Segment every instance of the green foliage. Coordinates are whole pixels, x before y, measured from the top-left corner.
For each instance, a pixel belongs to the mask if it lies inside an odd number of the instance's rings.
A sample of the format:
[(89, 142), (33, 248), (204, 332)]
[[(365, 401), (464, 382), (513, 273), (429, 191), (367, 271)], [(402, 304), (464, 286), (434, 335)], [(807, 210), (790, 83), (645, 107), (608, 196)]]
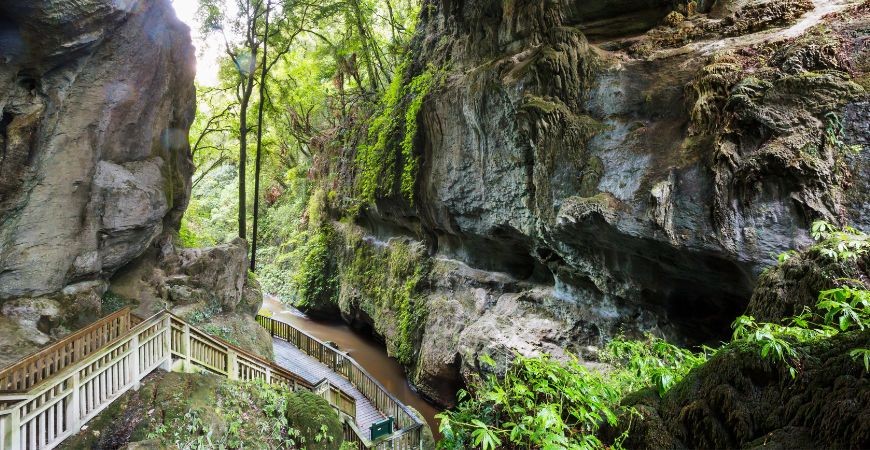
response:
[[(440, 430), (444, 436), (440, 448), (453, 449), (477, 448), (484, 449), (506, 448), (579, 449), (597, 449), (605, 447), (594, 434), (603, 422), (616, 424), (616, 410), (621, 394), (604, 375), (589, 371), (575, 358), (563, 363), (544, 356), (535, 358), (517, 357), (501, 381), (491, 374), (473, 393), (460, 391), (458, 408), (437, 415), (441, 421)], [(493, 363), (488, 357), (482, 357), (480, 361)]]
[(356, 158), (357, 165), (361, 170), (357, 177), (357, 187), (361, 202), (373, 202), (376, 196), (393, 194), (394, 187), (398, 184), (400, 192), (409, 203), (413, 204), (413, 195), (420, 158), (414, 153), (414, 141), (417, 137), (419, 113), (429, 92), (439, 79), (439, 71), (431, 67), (419, 75), (406, 80), (410, 62), (406, 61), (397, 68), (390, 85), (383, 94), (380, 113), (373, 117), (369, 125), (367, 143), (359, 148)]
[(222, 309), (221, 305), (215, 302), (212, 302), (200, 308), (192, 311), (185, 315), (184, 319), (190, 324), (194, 326), (198, 326), (209, 321), (216, 315), (221, 313)]
[(827, 124), (825, 130), (825, 134), (826, 142), (834, 148), (845, 154), (856, 154), (862, 151), (862, 145), (849, 145), (843, 142), (845, 131), (842, 120), (836, 113), (830, 112), (825, 117), (827, 120)]
[[(760, 358), (784, 365), (793, 379), (799, 376), (807, 346), (843, 332), (867, 330), (870, 325), (870, 294), (858, 280), (842, 280), (843, 286), (820, 292), (816, 307), (781, 323), (759, 323), (751, 316), (741, 316), (734, 321), (732, 342), (715, 349), (705, 347), (698, 351), (683, 349), (651, 336), (641, 340), (613, 339), (598, 356), (613, 367), (604, 375), (588, 372), (574, 359), (564, 363), (551, 360), (547, 355), (535, 358), (517, 357), (501, 380), (492, 375), (472, 386), (472, 393), (460, 391), (457, 408), (439, 415), (444, 440), (440, 444), (444, 449), (543, 448), (602, 449), (606, 446), (595, 437), (595, 432), (603, 423), (614, 424), (620, 400), (629, 393), (653, 387), (661, 397), (697, 367), (705, 363), (719, 351), (736, 344), (756, 348)], [(814, 248), (831, 248), (838, 259), (851, 259), (866, 252), (866, 235), (851, 228), (838, 229), (824, 222), (813, 224), (812, 234), (819, 243)], [(870, 349), (856, 348), (849, 351), (849, 356), (870, 372)], [(480, 359), (484, 365), (495, 366), (493, 359), (483, 354)], [(623, 434), (610, 448), (618, 448), (627, 434)], [(638, 412), (625, 411), (629, 418)]]
[(309, 229), (316, 230), (312, 225), (309, 212), (313, 188), (311, 183), (307, 178), (305, 168), (300, 166), (285, 173), (285, 183), (290, 194), (280, 196), (271, 207), (265, 209), (260, 218), (261, 228), (261, 246), (258, 252), (260, 263), (258, 269), (258, 278), (264, 291), (278, 296), (286, 301), (290, 301), (296, 297), (296, 287), (293, 276), (298, 270), (299, 263), (305, 259), (305, 244), (310, 234)]
[(311, 392), (301, 391), (287, 397), (286, 417), (287, 423), (295, 429), (299, 430), (301, 440), (306, 443), (307, 450), (338, 450), (342, 446), (343, 426), (336, 412), (327, 401)]
[[(334, 448), (318, 446), (313, 437), (306, 436), (287, 419), (297, 413), (297, 409), (307, 408), (307, 404), (300, 404), (295, 394), (287, 395), (284, 386), (271, 385), (259, 380), (247, 382), (226, 381), (220, 384), (215, 394), (216, 404), (205, 406), (193, 406), (182, 415), (169, 418), (155, 427), (148, 435), (148, 439), (158, 439), (163, 446), (172, 446), (181, 449), (296, 449), (305, 447), (313, 449)], [(319, 417), (321, 424), (331, 419), (337, 421), (337, 414), (331, 410), (331, 417)], [(331, 441), (341, 443), (341, 432), (329, 435)]]
[(641, 341), (618, 338), (610, 342), (601, 356), (603, 360), (610, 363), (619, 369), (612, 374), (612, 379), (620, 386), (622, 391), (629, 392), (653, 385), (657, 391), (661, 397), (675, 384), (679, 382), (693, 368), (707, 361), (708, 357), (714, 350), (707, 348), (698, 353), (678, 347), (651, 335), (647, 335), (646, 339)]
[(870, 291), (845, 286), (820, 292), (815, 311), (806, 310), (801, 314), (788, 320), (786, 325), (770, 323), (757, 323), (752, 316), (740, 316), (733, 323), (734, 332), (733, 341), (749, 343), (758, 347), (762, 358), (786, 365), (792, 378), (796, 378), (799, 373), (800, 361), (803, 356), (798, 351), (796, 345), (830, 337), (842, 332), (853, 330), (865, 330), (870, 324)]
[(186, 221), (182, 221), (182, 224), (178, 234), (179, 241), (182, 247), (187, 248), (194, 248), (201, 247), (205, 246), (203, 242), (190, 227), (190, 222)]
[(401, 191), (404, 197), (412, 204), (415, 184), (419, 166), (419, 157), (414, 154), (414, 142), (417, 137), (418, 131), (419, 114), (426, 97), (436, 81), (436, 72), (430, 68), (420, 75), (413, 78), (407, 88), (411, 98), (404, 116), (405, 128), (401, 145), (402, 153), (402, 158), (405, 163), (403, 169), (401, 183)]
[(870, 237), (861, 231), (848, 226), (839, 229), (827, 222), (823, 221), (817, 221), (812, 224), (811, 233), (812, 237), (818, 242), (813, 248), (823, 255), (836, 261), (854, 260), (870, 251)]
[(335, 303), (337, 288), (335, 261), (331, 253), (332, 241), (336, 234), (330, 225), (324, 224), (314, 231), (305, 243), (302, 252), (302, 259), (299, 263), (297, 272), (294, 274), (293, 281), (298, 293), (297, 305), (301, 307), (318, 307), (328, 303)]
[(101, 315), (107, 315), (123, 308), (131, 303), (126, 298), (108, 289), (101, 298)]
[(795, 250), (791, 250), (778, 254), (776, 258), (778, 264), (782, 264), (786, 262), (798, 254)]
[[(368, 315), (376, 320), (388, 320), (392, 317), (396, 318), (397, 331), (396, 346), (390, 350), (400, 363), (407, 365), (413, 364), (417, 346), (420, 341), (423, 327), (427, 314), (425, 300), (420, 293), (420, 288), (428, 275), (430, 267), (423, 248), (418, 245), (398, 240), (392, 241), (386, 246), (377, 245), (364, 241), (361, 234), (349, 230), (344, 232), (345, 239), (344, 246), (353, 252), (342, 262), (340, 276), (343, 282), (359, 291), (363, 300), (360, 306)], [(381, 325), (385, 328), (391, 325)]]
[(866, 372), (870, 373), (870, 349), (857, 348), (850, 351), (850, 356), (855, 360), (862, 360), (864, 368)]

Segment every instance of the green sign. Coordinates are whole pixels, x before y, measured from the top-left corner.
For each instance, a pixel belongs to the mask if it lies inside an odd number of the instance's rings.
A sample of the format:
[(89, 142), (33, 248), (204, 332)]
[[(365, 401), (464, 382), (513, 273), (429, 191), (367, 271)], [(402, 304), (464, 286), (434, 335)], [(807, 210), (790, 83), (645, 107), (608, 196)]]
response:
[(370, 430), (371, 435), (370, 439), (374, 440), (383, 436), (390, 435), (393, 431), (393, 417), (389, 417), (381, 421), (376, 422), (371, 425)]

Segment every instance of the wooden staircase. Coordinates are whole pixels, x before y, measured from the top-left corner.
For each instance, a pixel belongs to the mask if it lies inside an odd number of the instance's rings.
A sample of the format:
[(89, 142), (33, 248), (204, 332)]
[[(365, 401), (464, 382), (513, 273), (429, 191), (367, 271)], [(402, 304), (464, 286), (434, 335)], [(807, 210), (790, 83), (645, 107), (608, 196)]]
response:
[(326, 399), (338, 412), (345, 426), (345, 435), (361, 448), (422, 449), (419, 426), (416, 430), (416, 442), (400, 437), (407, 435), (407, 430), (395, 434), (397, 438), (379, 440), (373, 444), (355, 425), (356, 399), (326, 379), (313, 383), (287, 369), (207, 334), (167, 311), (160, 312), (147, 319), (140, 319), (126, 308), (116, 312), (36, 353), (0, 371), (0, 450), (37, 450), (54, 448), (130, 389), (138, 389), (142, 379), (156, 369), (184, 372), (208, 372), (234, 380), (264, 380), (269, 383), (282, 385), (291, 390), (310, 390)]

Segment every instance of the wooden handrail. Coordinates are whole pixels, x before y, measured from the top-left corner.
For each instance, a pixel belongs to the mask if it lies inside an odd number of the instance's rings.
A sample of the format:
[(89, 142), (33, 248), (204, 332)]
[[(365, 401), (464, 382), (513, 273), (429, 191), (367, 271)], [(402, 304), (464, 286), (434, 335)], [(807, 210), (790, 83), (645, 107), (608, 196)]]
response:
[[(416, 432), (419, 437), (424, 423), (405, 405), (393, 396), (382, 384), (346, 353), (342, 352), (311, 335), (285, 322), (279, 321), (266, 316), (258, 315), (255, 320), (273, 336), (289, 342), (307, 354), (313, 357), (347, 379), (382, 412), (387, 415), (393, 415), (400, 429), (387, 438), (377, 442), (390, 441)], [(377, 446), (361, 436), (359, 443), (365, 447)]]
[[(208, 340), (217, 345), (224, 346), (242, 355), (246, 358), (254, 360), (262, 364), (270, 367), (270, 369), (279, 374), (295, 381), (300, 385), (309, 390), (314, 389), (315, 385), (304, 378), (262, 357), (234, 345), (220, 338), (211, 335), (193, 326), (188, 324), (189, 327), (197, 332), (197, 338)], [(166, 313), (173, 319), (179, 322), (186, 324), (184, 320), (168, 311)]]
[[(160, 312), (147, 319), (138, 318), (125, 309), (112, 314), (41, 351), (27, 357), (2, 372), (6, 374), (30, 374), (33, 366), (42, 371), (39, 376), (18, 376), (25, 388), (0, 392), (0, 450), (41, 450), (55, 447), (127, 391), (139, 385), (142, 379), (155, 369), (194, 371), (196, 367), (233, 379), (249, 380), (259, 378), (271, 383), (280, 383), (293, 390), (300, 389), (315, 391), (336, 408), (345, 422), (355, 420), (357, 400), (325, 379), (314, 385), (302, 377), (259, 356), (248, 352), (192, 326), (167, 311)], [(195, 355), (195, 343), (208, 354)], [(214, 358), (215, 366), (199, 356)], [(66, 352), (71, 344), (74, 352)]]
[(131, 327), (131, 312), (129, 306), (113, 313), (76, 332), (63, 338), (44, 349), (22, 358), (16, 362), (0, 371), (0, 392), (25, 392), (35, 387), (66, 367), (74, 364), (91, 354), (114, 342), (128, 332)]

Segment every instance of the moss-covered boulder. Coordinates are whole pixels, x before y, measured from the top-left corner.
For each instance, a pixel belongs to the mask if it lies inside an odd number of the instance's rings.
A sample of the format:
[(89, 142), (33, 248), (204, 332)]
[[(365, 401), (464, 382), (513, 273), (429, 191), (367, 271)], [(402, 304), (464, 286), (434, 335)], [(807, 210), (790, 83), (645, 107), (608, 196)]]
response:
[(656, 395), (639, 393), (626, 399), (625, 404), (640, 413), (640, 417), (622, 422), (630, 425), (626, 447), (638, 449), (689, 448), (867, 448), (870, 442), (870, 377), (861, 363), (849, 355), (851, 349), (870, 346), (870, 331), (859, 331), (840, 335), (828, 340), (821, 340), (801, 347), (800, 352), (807, 356), (802, 359), (799, 376), (792, 380), (785, 366), (759, 358), (757, 347), (745, 345), (735, 345), (720, 352), (712, 359), (692, 372), (661, 399)]
[[(147, 377), (138, 391), (130, 391), (122, 396), (87, 424), (80, 433), (66, 440), (60, 448), (69, 449), (166, 448), (198, 448), (263, 449), (285, 448), (336, 449), (343, 443), (342, 429), (336, 412), (322, 399), (310, 393), (290, 393), (282, 388), (260, 382), (237, 382), (210, 375), (157, 372)], [(306, 429), (316, 423), (322, 440), (336, 446), (319, 446), (307, 438)], [(308, 422), (289, 422), (288, 417), (305, 417)], [(319, 429), (320, 424), (328, 424), (324, 430)]]
[(866, 289), (870, 289), (870, 254), (856, 259), (835, 259), (822, 255), (819, 248), (814, 248), (796, 255), (764, 272), (761, 276), (748, 306), (747, 313), (762, 322), (778, 322), (784, 318), (800, 314), (804, 308), (814, 306), (818, 300), (819, 292), (846, 283), (863, 283)]
[(342, 446), (343, 426), (335, 411), (326, 400), (310, 392), (301, 391), (287, 397), (286, 417), (288, 425), (300, 433), (301, 441), (305, 443), (305, 447), (309, 450), (337, 450)]

